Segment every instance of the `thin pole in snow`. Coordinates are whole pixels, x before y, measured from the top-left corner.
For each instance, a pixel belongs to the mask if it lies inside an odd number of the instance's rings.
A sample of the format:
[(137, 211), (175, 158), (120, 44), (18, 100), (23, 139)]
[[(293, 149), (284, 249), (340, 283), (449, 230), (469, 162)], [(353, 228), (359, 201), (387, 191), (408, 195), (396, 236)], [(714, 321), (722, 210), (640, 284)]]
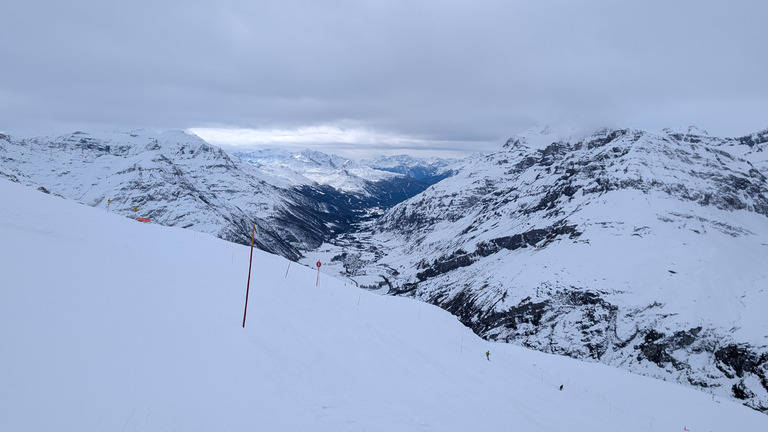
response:
[[(293, 245), (294, 244), (289, 243), (290, 246), (293, 253), (293, 256), (299, 257), (298, 253)], [(289, 260), (285, 276), (285, 278), (287, 278), (291, 263), (292, 259), (292, 257), (289, 257)]]
[(253, 224), (252, 235), (251, 247), (249, 265), (249, 270), (248, 274), (247, 287), (245, 301), (244, 313), (242, 327), (245, 328), (247, 309), (249, 292), (250, 276), (251, 276), (252, 262), (253, 249), (255, 236), (255, 224)]

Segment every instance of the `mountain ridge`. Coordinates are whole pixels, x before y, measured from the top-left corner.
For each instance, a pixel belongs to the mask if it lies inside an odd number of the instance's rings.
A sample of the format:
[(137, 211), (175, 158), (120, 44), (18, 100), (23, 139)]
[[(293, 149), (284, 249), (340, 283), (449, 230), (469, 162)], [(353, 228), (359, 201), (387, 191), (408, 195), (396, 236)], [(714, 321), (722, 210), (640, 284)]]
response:
[(635, 129), (603, 129), (583, 137), (535, 136), (516, 136), (507, 141), (502, 150), (467, 164), (458, 174), (393, 207), (364, 230), (336, 240), (338, 246), (326, 245), (321, 251), (335, 260), (337, 271), (362, 286), (420, 299), (449, 310), (479, 335), (578, 358), (606, 363), (663, 379), (670, 379), (741, 400), (757, 410), (768, 412), (768, 332), (758, 305), (768, 304), (768, 276), (760, 258), (768, 252), (766, 224), (768, 197), (764, 160), (765, 132), (758, 132), (746, 138), (727, 139), (711, 137), (695, 129), (651, 133)]
[[(294, 258), (303, 250), (313, 249), (337, 234), (348, 230), (358, 223), (376, 216), (391, 205), (423, 190), (426, 185), (412, 178), (379, 171), (332, 156), (316, 152), (303, 154), (304, 162), (272, 169), (241, 159), (207, 143), (198, 137), (181, 131), (153, 132), (142, 130), (93, 133), (79, 132), (59, 135), (15, 139), (8, 135), (0, 136), (0, 176), (40, 188), (53, 193), (130, 217), (146, 217), (159, 224), (194, 229), (243, 244), (250, 244), (252, 226), (256, 224), (256, 244), (261, 249)], [(302, 172), (301, 166), (311, 167)]]

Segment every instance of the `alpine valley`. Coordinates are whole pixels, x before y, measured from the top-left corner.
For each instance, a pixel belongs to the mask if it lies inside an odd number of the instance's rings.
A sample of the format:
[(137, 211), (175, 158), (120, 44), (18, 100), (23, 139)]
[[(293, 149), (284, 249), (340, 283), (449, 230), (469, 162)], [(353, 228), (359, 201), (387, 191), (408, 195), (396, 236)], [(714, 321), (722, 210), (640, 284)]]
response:
[(406, 176), (382, 171), (309, 150), (295, 154), (276, 151), (231, 155), (193, 135), (178, 131), (158, 133), (138, 130), (129, 132), (90, 133), (78, 132), (63, 135), (16, 139), (7, 135), (0, 135), (0, 176), (58, 195), (133, 218), (141, 217), (163, 225), (187, 228), (215, 235), (223, 239), (244, 244), (250, 243), (254, 223), (256, 244), (259, 249), (297, 259), (300, 250), (311, 250), (359, 222), (380, 214), (385, 209), (424, 190), (428, 184)]
[(498, 152), (457, 161), (387, 158), (356, 162), (312, 151), (292, 153), (273, 150), (231, 154), (183, 132), (82, 133), (20, 139), (0, 134), (0, 177), (129, 217), (146, 217), (156, 223), (207, 232), (230, 241), (249, 244), (254, 223), (257, 247), (309, 264), (321, 259), (325, 270), (372, 291), (415, 298), (445, 308), (481, 337), (613, 366), (740, 400), (746, 405), (768, 414), (768, 265), (768, 130), (738, 138), (713, 137), (695, 128), (651, 132), (629, 128), (560, 133), (540, 126), (508, 140)]

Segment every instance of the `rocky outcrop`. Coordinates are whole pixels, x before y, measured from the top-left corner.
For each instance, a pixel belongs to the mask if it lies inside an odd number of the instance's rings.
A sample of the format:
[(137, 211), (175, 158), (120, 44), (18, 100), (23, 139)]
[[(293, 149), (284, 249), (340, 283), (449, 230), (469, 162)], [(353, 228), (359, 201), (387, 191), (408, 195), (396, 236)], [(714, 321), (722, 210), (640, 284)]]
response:
[(496, 238), (478, 243), (474, 252), (468, 253), (461, 248), (448, 255), (442, 255), (431, 263), (421, 262), (416, 267), (422, 270), (415, 275), (420, 282), (462, 267), (467, 267), (482, 258), (496, 253), (503, 249), (512, 251), (520, 248), (542, 246), (554, 240), (559, 236), (567, 236), (571, 239), (578, 238), (580, 234), (576, 229), (575, 225), (565, 225), (563, 221), (559, 221), (553, 226), (528, 230), (524, 233)]

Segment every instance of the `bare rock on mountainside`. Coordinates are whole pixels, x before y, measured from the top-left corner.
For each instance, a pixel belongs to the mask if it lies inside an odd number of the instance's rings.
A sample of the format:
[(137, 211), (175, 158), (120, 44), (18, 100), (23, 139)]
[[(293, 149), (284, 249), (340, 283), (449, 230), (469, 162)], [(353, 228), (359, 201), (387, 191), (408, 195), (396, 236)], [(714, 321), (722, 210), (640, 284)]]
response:
[(511, 138), (499, 152), (469, 161), (457, 174), (394, 207), (360, 231), (337, 238), (336, 245), (356, 260), (351, 268), (333, 246), (327, 252), (340, 257), (340, 273), (361, 285), (426, 301), (446, 308), (482, 337), (625, 368), (635, 372), (698, 387), (706, 391), (739, 399), (755, 409), (768, 412), (768, 329), (763, 310), (768, 301), (768, 272), (763, 262), (768, 253), (768, 151), (768, 130), (737, 139), (712, 137), (695, 128), (651, 133), (635, 129), (605, 129), (583, 136), (556, 135), (546, 128)]

